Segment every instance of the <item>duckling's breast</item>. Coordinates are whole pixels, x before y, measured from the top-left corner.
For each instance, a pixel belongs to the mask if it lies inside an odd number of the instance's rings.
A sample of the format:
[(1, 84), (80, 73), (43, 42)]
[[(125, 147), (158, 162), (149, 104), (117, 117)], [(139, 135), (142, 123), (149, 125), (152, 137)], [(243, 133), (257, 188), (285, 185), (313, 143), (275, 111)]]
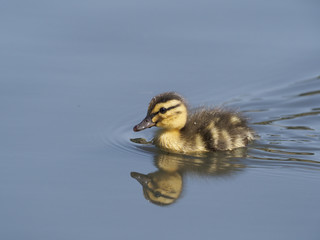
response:
[(176, 152), (184, 152), (188, 149), (185, 148), (185, 141), (181, 138), (181, 134), (179, 130), (163, 130), (159, 131), (154, 140), (154, 143), (159, 147), (165, 150)]
[(174, 152), (190, 153), (195, 152), (204, 152), (208, 151), (202, 137), (200, 134), (196, 134), (189, 136), (190, 137), (185, 136), (184, 131), (174, 130), (170, 130), (172, 131), (165, 130), (167, 131), (162, 131), (155, 137), (154, 142), (157, 146), (167, 151)]

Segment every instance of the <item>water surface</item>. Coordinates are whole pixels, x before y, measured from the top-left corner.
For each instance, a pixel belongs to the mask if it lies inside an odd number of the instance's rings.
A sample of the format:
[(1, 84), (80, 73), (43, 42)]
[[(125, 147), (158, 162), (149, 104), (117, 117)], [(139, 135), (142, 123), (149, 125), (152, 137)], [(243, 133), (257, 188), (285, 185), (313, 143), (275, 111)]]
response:
[[(319, 3), (315, 1), (169, 1), (154, 2), (146, 1), (79, 1), (8, 1), (1, 6), (0, 107), (1, 111), (0, 138), (0, 239), (22, 239), (171, 239), (320, 239), (319, 183), (320, 89), (319, 68), (320, 56)], [(167, 90), (176, 90), (188, 99), (191, 106), (210, 105), (234, 108), (246, 115), (259, 138), (246, 148), (230, 153), (212, 153), (200, 157), (166, 154), (152, 146), (133, 143), (130, 139), (139, 137), (151, 140), (154, 129), (134, 133), (131, 128), (145, 116), (148, 102), (154, 95)], [(139, 183), (131, 177), (132, 172), (150, 175), (172, 190), (165, 206), (159, 206), (159, 201), (147, 200)]]

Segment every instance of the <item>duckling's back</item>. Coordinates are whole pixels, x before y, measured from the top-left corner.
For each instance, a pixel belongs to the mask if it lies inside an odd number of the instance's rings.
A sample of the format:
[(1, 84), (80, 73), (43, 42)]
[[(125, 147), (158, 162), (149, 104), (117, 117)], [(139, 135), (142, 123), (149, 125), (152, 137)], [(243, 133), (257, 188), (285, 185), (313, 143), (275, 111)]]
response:
[(249, 141), (253, 139), (253, 131), (248, 127), (245, 119), (237, 113), (220, 109), (206, 109), (202, 108), (196, 110), (188, 116), (188, 120), (185, 126), (181, 131), (181, 139), (185, 142), (187, 149), (191, 149), (196, 152), (206, 150), (206, 151), (227, 150), (231, 150), (237, 148), (246, 146)]

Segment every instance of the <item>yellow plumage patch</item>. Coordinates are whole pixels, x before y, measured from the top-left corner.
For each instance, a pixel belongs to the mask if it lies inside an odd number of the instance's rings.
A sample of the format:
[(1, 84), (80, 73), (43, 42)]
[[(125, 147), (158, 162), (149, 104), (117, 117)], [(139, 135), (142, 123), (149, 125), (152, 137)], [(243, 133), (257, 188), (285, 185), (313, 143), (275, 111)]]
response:
[(221, 141), (224, 141), (225, 149), (227, 150), (231, 150), (232, 148), (232, 140), (230, 135), (226, 130), (222, 130), (221, 133), (221, 137), (222, 137)]
[(233, 116), (230, 118), (230, 122), (235, 125), (241, 123), (241, 119), (240, 118), (236, 116)]
[(236, 148), (243, 147), (244, 145), (243, 137), (239, 136), (235, 136), (234, 141), (233, 139), (233, 144), (234, 148)]
[(170, 100), (166, 102), (162, 102), (155, 105), (155, 106), (151, 111), (151, 113), (155, 113), (159, 111), (161, 107), (162, 108), (163, 107), (168, 109), (170, 107), (175, 106), (182, 103), (181, 102), (181, 101), (174, 99), (175, 100)]
[(207, 151), (204, 143), (202, 139), (201, 135), (197, 134), (195, 137), (195, 143), (194, 147), (196, 150), (197, 151)]
[(170, 131), (164, 131), (160, 134), (156, 140), (156, 144), (163, 149), (172, 150), (176, 152), (183, 152), (183, 145), (180, 138), (180, 134), (178, 130), (172, 130)]

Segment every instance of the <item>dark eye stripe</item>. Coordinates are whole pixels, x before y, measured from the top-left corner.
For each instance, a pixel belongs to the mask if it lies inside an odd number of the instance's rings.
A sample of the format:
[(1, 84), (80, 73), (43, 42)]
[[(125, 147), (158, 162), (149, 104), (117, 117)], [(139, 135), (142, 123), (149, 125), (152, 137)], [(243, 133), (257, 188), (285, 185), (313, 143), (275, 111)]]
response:
[(167, 108), (167, 111), (175, 108), (180, 106), (182, 104), (177, 104), (177, 105)]
[(147, 187), (148, 190), (157, 198), (161, 197), (169, 199), (175, 199), (175, 198), (161, 193), (161, 192), (153, 190), (153, 189)]
[[(181, 104), (177, 104), (177, 105), (172, 106), (166, 109), (166, 112), (175, 108), (179, 107)], [(151, 115), (152, 118), (158, 114), (159, 114), (160, 111), (156, 112), (152, 114)]]

